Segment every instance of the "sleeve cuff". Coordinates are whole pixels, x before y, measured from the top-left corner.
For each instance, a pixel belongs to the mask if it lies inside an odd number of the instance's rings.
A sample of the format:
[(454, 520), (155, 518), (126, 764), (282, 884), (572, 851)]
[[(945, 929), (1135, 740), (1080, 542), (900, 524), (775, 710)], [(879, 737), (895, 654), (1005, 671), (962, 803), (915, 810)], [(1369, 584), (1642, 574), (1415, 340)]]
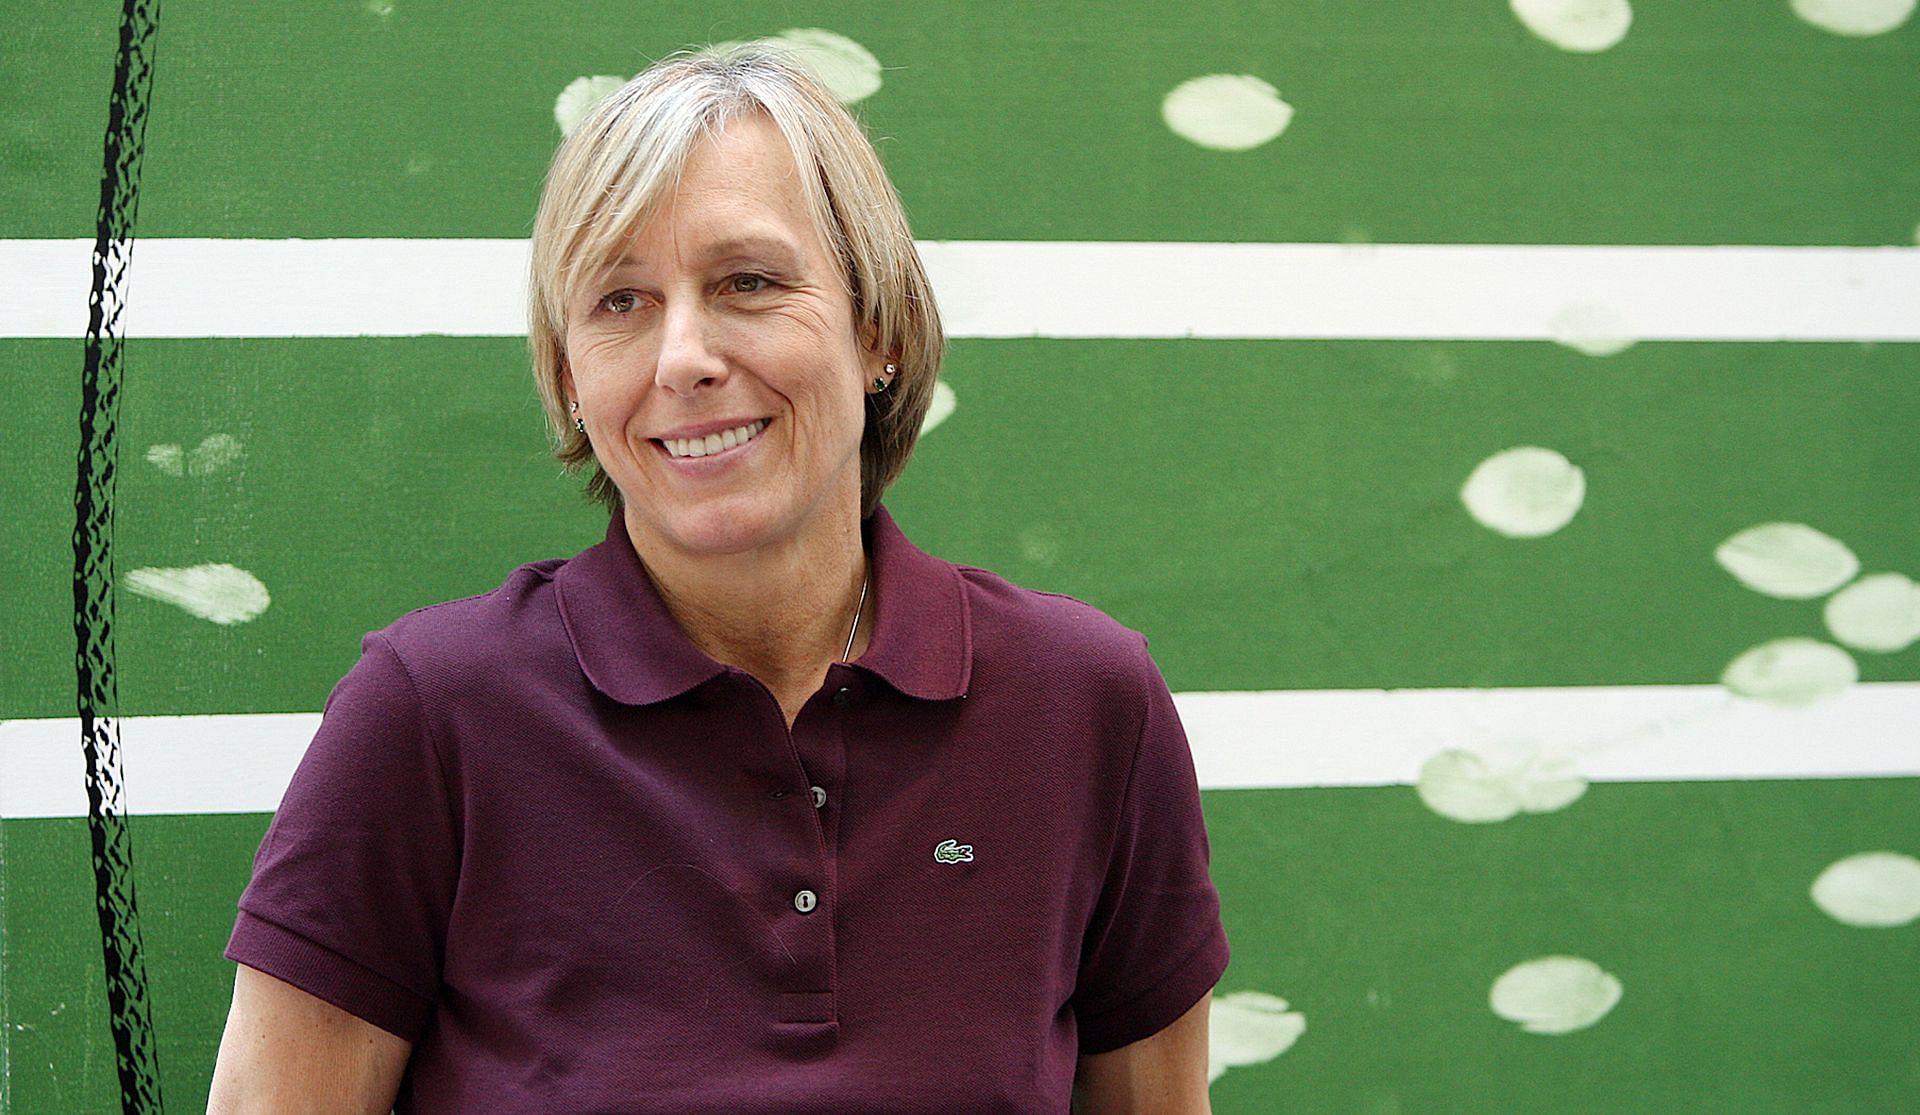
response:
[(434, 1011), (433, 1001), (294, 931), (242, 910), (225, 953), (227, 958), (292, 985), (409, 1042), (418, 1042)]
[(1210, 935), (1181, 963), (1144, 992), (1092, 1013), (1083, 1011), (1078, 1014), (1079, 1051), (1083, 1055), (1109, 1052), (1154, 1035), (1180, 1018), (1218, 983), (1228, 964), (1229, 948), (1223, 925), (1216, 924)]

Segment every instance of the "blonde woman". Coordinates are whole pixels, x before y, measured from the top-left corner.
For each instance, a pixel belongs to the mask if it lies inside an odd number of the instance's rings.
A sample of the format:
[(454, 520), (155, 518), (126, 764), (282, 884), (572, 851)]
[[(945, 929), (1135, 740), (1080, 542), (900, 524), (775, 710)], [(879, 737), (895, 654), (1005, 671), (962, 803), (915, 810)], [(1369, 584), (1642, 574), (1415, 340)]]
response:
[(571, 559), (525, 565), (492, 593), (417, 611), (365, 639), (261, 847), (227, 955), (241, 965), (213, 1089), (213, 1110), (813, 1112), (1205, 1112), (1207, 1001), (1228, 959), (1190, 756), (1170, 696), (1140, 637), (1086, 605), (931, 557), (908, 542), (879, 501), (906, 463), (930, 400), (944, 345), (934, 301), (897, 197), (859, 125), (803, 70), (763, 46), (674, 57), (636, 78), (587, 116), (556, 154), (534, 229), (530, 336), (534, 370), (563, 462), (589, 470), (588, 489), (611, 513), (606, 540)]

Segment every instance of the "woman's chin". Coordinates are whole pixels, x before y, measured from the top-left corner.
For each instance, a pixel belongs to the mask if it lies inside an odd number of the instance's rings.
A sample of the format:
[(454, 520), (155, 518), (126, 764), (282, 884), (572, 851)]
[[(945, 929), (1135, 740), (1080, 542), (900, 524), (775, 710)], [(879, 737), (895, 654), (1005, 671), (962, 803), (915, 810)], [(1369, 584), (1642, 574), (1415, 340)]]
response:
[(642, 546), (654, 540), (688, 553), (720, 555), (742, 553), (777, 542), (783, 533), (793, 533), (791, 526), (752, 499), (704, 500), (700, 506), (668, 508), (637, 507), (630, 502), (626, 510), (629, 532)]

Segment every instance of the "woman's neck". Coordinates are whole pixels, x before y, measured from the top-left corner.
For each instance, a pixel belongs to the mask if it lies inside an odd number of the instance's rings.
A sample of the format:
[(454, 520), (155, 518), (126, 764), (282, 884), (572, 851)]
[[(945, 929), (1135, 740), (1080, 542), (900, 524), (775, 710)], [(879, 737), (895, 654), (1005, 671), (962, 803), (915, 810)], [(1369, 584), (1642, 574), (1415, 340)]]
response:
[[(828, 666), (845, 652), (868, 571), (856, 509), (848, 522), (822, 530), (806, 532), (778, 544), (730, 554), (689, 554), (636, 533), (629, 518), (629, 534), (667, 609), (695, 645), (712, 659), (750, 672), (774, 693), (791, 723), (804, 701), (819, 688)], [(871, 640), (874, 599), (869, 590), (849, 658), (857, 658)]]

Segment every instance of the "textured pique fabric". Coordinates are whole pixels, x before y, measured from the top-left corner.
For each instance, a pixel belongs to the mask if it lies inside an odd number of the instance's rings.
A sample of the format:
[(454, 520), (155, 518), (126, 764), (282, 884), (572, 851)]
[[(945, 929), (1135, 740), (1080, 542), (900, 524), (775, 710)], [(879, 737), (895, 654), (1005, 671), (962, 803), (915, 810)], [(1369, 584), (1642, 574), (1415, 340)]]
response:
[(422, 609), (365, 638), (362, 659), (339, 685), (259, 851), (227, 953), (415, 1043), (398, 1112), (1065, 1112), (1077, 1055), (1113, 1050), (1162, 1030), (1217, 983), (1228, 957), (1190, 754), (1169, 693), (1140, 636), (1078, 600), (1021, 589), (986, 571), (948, 564), (913, 547), (882, 508), (866, 522), (877, 626), (859, 662), (833, 665), (790, 729), (773, 695), (749, 674), (706, 658), (673, 623), (615, 515), (604, 541), (573, 558), (525, 565), (489, 594)]

